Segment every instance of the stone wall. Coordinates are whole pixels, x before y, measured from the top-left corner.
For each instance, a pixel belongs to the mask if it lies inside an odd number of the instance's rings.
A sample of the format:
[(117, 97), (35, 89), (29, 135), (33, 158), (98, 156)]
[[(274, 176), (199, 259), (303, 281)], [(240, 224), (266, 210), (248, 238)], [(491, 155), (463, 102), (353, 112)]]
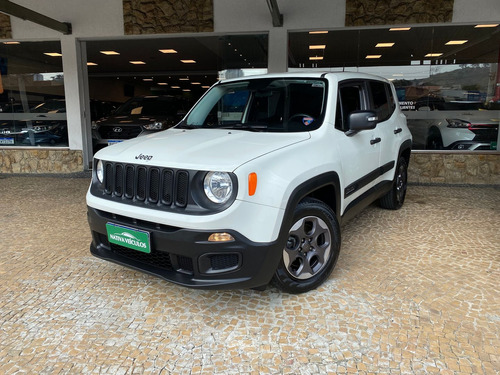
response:
[(185, 0), (181, 1), (175, 0), (123, 0), (124, 28), (126, 35), (149, 34), (175, 33), (186, 32), (214, 32), (214, 27), (213, 0)]
[(346, 26), (385, 25), (411, 24), (418, 23), (443, 23), (452, 21), (454, 0), (350, 0), (346, 0)]
[(10, 39), (12, 38), (12, 34), (10, 16), (0, 13), (0, 39)]
[(74, 173), (84, 171), (82, 150), (52, 150), (44, 149), (40, 150), (28, 149), (0, 149), (0, 173), (38, 173), (42, 174), (47, 173)]
[(410, 182), (417, 183), (440, 184), (461, 184), (484, 185), (500, 185), (500, 154), (466, 154), (456, 153), (452, 154), (448, 153), (412, 153), (410, 161), (408, 176)]

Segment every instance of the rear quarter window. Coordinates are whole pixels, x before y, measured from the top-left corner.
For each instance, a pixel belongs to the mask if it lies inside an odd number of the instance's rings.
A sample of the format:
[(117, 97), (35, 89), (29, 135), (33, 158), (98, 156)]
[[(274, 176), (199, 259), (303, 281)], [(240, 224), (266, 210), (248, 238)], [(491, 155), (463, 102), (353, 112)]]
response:
[(380, 122), (387, 120), (391, 116), (394, 111), (395, 107), (395, 103), (390, 85), (386, 83), (378, 81), (369, 81), (369, 84), (372, 101), (372, 109), (376, 111), (378, 115)]

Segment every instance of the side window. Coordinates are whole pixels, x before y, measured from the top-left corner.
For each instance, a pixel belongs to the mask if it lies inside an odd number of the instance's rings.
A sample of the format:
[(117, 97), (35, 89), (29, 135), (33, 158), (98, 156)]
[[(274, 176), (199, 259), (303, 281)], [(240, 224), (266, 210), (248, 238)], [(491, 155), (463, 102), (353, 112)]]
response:
[(392, 88), (390, 84), (385, 84), (386, 86), (386, 90), (388, 94), (389, 99), (390, 111), (391, 116), (392, 114), (396, 108), (396, 101), (393, 94)]
[(340, 130), (345, 131), (349, 130), (348, 123), (348, 117), (351, 112), (356, 111), (363, 109), (363, 85), (358, 83), (358, 84), (343, 85), (339, 87), (339, 90), (337, 106), (336, 122), (335, 127)]
[(388, 99), (388, 95), (390, 91), (386, 90), (391, 88), (385, 83), (378, 81), (369, 81), (370, 90), (372, 98), (372, 109), (376, 111), (378, 115), (380, 122), (388, 119), (392, 113), (393, 109), (391, 104)]

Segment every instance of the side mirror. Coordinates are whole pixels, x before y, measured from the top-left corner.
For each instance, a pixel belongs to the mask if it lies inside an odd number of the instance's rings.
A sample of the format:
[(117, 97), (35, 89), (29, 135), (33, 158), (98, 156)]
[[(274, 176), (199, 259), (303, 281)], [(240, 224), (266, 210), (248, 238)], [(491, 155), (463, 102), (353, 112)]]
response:
[(354, 111), (349, 114), (348, 123), (349, 129), (346, 135), (350, 136), (360, 131), (374, 129), (378, 122), (378, 117), (376, 111)]

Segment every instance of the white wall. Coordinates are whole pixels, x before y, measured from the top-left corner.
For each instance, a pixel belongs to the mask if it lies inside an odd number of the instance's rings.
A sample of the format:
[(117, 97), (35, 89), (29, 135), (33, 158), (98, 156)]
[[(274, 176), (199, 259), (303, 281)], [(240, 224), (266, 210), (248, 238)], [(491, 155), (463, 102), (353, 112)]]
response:
[[(15, 3), (25, 7), (61, 22), (71, 22), (73, 30), (72, 37), (123, 36), (124, 32), (123, 19), (123, 11), (122, 0), (42, 0), (14, 0)], [(51, 38), (58, 39), (61, 37), (61, 33), (52, 30), (28, 21), (24, 21), (15, 17), (11, 17), (11, 21), (13, 38), (18, 40), (27, 39), (47, 39)]]
[(500, 23), (500, 0), (455, 0), (454, 5), (452, 22), (460, 23), (481, 22), (491, 22)]
[[(284, 18), (284, 29), (306, 30), (326, 28), (343, 27), (345, 24), (345, 0), (277, 0), (280, 12)], [(215, 32), (263, 31), (272, 29), (272, 17), (266, 0), (214, 0), (214, 24)]]

